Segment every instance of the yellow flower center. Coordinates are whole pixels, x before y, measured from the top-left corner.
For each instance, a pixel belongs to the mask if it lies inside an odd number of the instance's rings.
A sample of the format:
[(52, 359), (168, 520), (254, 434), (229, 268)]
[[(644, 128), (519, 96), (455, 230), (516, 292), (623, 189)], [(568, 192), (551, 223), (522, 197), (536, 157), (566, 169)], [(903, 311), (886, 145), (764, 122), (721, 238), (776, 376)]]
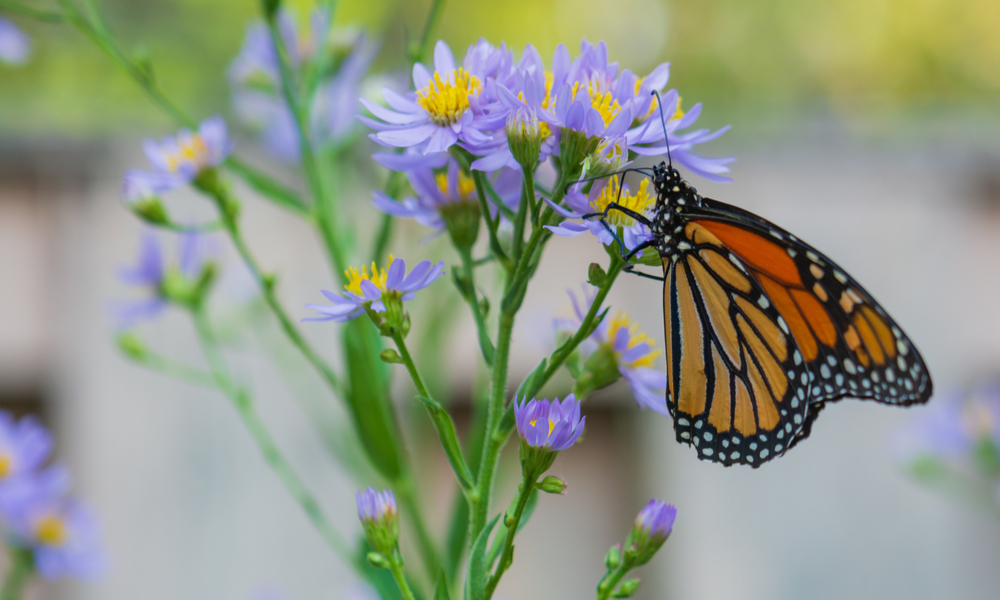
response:
[[(475, 191), (475, 184), (473, 179), (462, 171), (458, 171), (458, 175), (457, 198), (452, 198), (455, 200), (468, 200)], [(447, 173), (438, 173), (435, 178), (438, 188), (445, 196), (451, 198), (451, 193), (449, 186), (449, 178)]]
[(638, 325), (631, 322), (627, 314), (620, 311), (609, 322), (607, 343), (613, 347), (618, 331), (623, 328), (628, 330), (630, 335), (629, 344), (627, 350), (645, 342), (650, 346), (650, 351), (630, 364), (624, 365), (629, 368), (646, 367), (651, 368), (655, 359), (659, 356), (660, 350), (653, 350), (655, 343), (653, 339), (638, 330)]
[(202, 138), (199, 134), (193, 134), (189, 140), (179, 142), (180, 149), (173, 155), (167, 157), (168, 166), (171, 172), (176, 172), (182, 164), (193, 163), (200, 166), (208, 152), (207, 146)]
[[(650, 106), (644, 115), (638, 118), (636, 122), (642, 122), (649, 118), (657, 108), (659, 103), (656, 96), (653, 96)], [(679, 119), (683, 117), (685, 113), (681, 108), (681, 102), (682, 98), (678, 97), (677, 109), (674, 113), (667, 121), (671, 121)], [(634, 94), (638, 94), (644, 78), (638, 78), (635, 84)]]
[(67, 527), (65, 521), (55, 515), (46, 515), (37, 522), (36, 527), (36, 538), (43, 544), (53, 546), (58, 546), (62, 545), (66, 542), (68, 535)]
[[(613, 203), (641, 214), (647, 210), (655, 204), (655, 197), (649, 193), (649, 179), (643, 179), (638, 190), (635, 194), (620, 190), (618, 176), (613, 176), (601, 191), (597, 198), (590, 202), (595, 212), (604, 212), (608, 205)], [(630, 226), (636, 221), (622, 212), (615, 209), (607, 212), (606, 220), (613, 228), (619, 225)]]
[(370, 276), (367, 269), (364, 265), (359, 272), (358, 268), (350, 267), (345, 273), (349, 281), (345, 288), (348, 291), (358, 296), (363, 296), (363, 292), (361, 288), (361, 283), (366, 280), (370, 281), (380, 290), (385, 291), (388, 269), (391, 265), (394, 259), (392, 255), (389, 255), (387, 267), (380, 272), (375, 262), (372, 263), (372, 272)]
[[(590, 98), (591, 106), (599, 112), (606, 128), (611, 123), (620, 111), (621, 107), (617, 100), (613, 99), (611, 92), (601, 93), (597, 85), (592, 82), (588, 87), (588, 91)], [(580, 82), (576, 82), (572, 89), (572, 97), (574, 100), (580, 88)]]
[[(554, 430), (555, 422), (550, 419), (548, 420), (549, 424), (549, 428), (548, 435), (551, 435), (552, 431)], [(531, 426), (535, 426), (537, 421), (538, 420), (532, 420), (529, 422)]]
[(0, 454), (0, 479), (6, 479), (11, 473), (13, 469), (13, 458), (8, 454)]
[(474, 76), (460, 68), (447, 74), (443, 80), (439, 73), (435, 72), (433, 79), (428, 81), (428, 85), (417, 92), (417, 104), (428, 112), (432, 121), (439, 126), (445, 126), (458, 122), (469, 107), (469, 95), (476, 95), (482, 88), (481, 82)]

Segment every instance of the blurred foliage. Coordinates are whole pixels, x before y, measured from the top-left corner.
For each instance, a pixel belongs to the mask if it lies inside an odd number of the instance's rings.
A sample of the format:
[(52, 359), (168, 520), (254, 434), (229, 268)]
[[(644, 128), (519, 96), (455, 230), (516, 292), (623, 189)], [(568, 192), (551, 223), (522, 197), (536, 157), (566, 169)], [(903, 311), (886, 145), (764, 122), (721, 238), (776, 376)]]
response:
[[(671, 82), (689, 102), (703, 101), (712, 108), (704, 115), (708, 126), (724, 124), (743, 111), (775, 114), (829, 112), (849, 118), (856, 113), (959, 112), (970, 107), (995, 116), (1000, 110), (1000, 3), (995, 0), (843, 0), (836, 2), (799, 2), (791, 0), (619, 0), (616, 4), (594, 0), (514, 0), (487, 2), (450, 0), (439, 31), (457, 52), (479, 37), (506, 42), (518, 51), (531, 41), (546, 58), (560, 41), (574, 51), (583, 37), (608, 41), (612, 58), (642, 75), (664, 59), (674, 64)], [(87, 40), (65, 26), (33, 23), (14, 17), (35, 38), (35, 55), (28, 67), (0, 67), (0, 131), (90, 133), (162, 126), (162, 119), (129, 80)], [(110, 22), (126, 48), (149, 49), (158, 79), (178, 102), (196, 114), (229, 113), (229, 89), (223, 73), (242, 42), (244, 28), (255, 16), (258, 3), (238, 0), (102, 0)], [(341, 0), (335, 20), (360, 26), (383, 38), (383, 53), (377, 66), (390, 70), (401, 65), (404, 43), (418, 35), (430, 1)], [(304, 18), (310, 4), (309, 0), (286, 0)], [(45, 0), (35, 0), (34, 6), (50, 6)]]

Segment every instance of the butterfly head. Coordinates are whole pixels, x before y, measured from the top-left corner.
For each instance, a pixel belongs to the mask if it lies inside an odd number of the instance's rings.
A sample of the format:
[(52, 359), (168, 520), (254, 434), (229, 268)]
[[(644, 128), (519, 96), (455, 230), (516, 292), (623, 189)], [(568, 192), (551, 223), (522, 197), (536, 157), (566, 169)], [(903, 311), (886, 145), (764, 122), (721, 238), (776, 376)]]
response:
[(661, 161), (660, 165), (653, 166), (653, 182), (657, 195), (657, 208), (662, 211), (669, 210), (679, 205), (699, 206), (701, 199), (695, 188), (685, 181), (676, 168)]

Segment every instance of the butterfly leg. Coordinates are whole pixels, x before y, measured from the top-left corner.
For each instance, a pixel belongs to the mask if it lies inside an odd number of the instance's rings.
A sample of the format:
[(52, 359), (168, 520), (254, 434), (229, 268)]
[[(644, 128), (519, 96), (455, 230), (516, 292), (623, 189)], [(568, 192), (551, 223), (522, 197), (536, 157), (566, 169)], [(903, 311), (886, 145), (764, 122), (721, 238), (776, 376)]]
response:
[(623, 271), (640, 277), (651, 279), (658, 281), (664, 281), (664, 277), (649, 274), (642, 271), (634, 270), (635, 265), (629, 264), (624, 267)]
[(580, 218), (587, 219), (598, 217), (606, 217), (608, 212), (613, 209), (617, 210), (639, 222), (647, 226), (647, 227), (652, 226), (652, 222), (645, 216), (613, 202), (609, 204), (603, 212), (598, 212), (585, 214)]
[(630, 172), (636, 172), (651, 177), (651, 175), (648, 171), (648, 169), (638, 168), (628, 168), (617, 172), (604, 175), (586, 178), (566, 184), (564, 191), (564, 195), (567, 194), (570, 187), (584, 183), (613, 176), (626, 174)]

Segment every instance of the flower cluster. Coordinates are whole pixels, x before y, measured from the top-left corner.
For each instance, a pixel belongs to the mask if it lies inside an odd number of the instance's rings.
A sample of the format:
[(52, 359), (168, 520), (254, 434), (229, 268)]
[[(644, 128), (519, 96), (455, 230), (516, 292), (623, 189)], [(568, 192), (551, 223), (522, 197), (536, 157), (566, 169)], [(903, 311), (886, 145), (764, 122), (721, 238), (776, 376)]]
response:
[(894, 452), (916, 477), (932, 483), (946, 470), (956, 473), (975, 487), (983, 487), (1000, 507), (1000, 386), (987, 386), (975, 390), (964, 397), (957, 395), (941, 397), (925, 407), (919, 408), (908, 426), (897, 434), (893, 440)]
[(215, 275), (215, 267), (211, 260), (213, 251), (210, 239), (205, 235), (190, 233), (179, 236), (176, 263), (168, 265), (163, 256), (162, 242), (155, 233), (148, 231), (142, 235), (137, 265), (121, 268), (118, 273), (119, 280), (140, 292), (141, 297), (116, 302), (112, 307), (112, 314), (123, 328), (131, 327), (140, 321), (157, 317), (170, 302), (187, 305), (197, 300)]
[(16, 65), (25, 63), (30, 55), (31, 51), (31, 40), (26, 34), (10, 21), (0, 16), (0, 62)]
[(104, 559), (100, 546), (96, 521), (91, 513), (68, 494), (70, 479), (67, 470), (59, 465), (45, 466), (51, 455), (52, 439), (48, 431), (31, 416), (17, 420), (8, 412), (0, 411), (0, 517), (6, 530), (7, 543), (11, 548), (30, 552), (35, 569), (46, 579), (65, 577), (91, 578), (103, 571)]
[[(319, 8), (311, 13), (308, 27), (300, 30), (292, 13), (281, 9), (276, 16), (277, 24), (291, 69), (299, 76), (311, 70), (321, 69), (331, 74), (320, 81), (316, 90), (302, 90), (313, 98), (308, 117), (309, 136), (315, 144), (338, 144), (346, 140), (355, 125), (354, 116), (358, 113), (361, 83), (379, 47), (362, 33), (334, 30), (329, 10)], [(267, 26), (261, 21), (248, 26), (242, 49), (230, 66), (228, 75), (233, 92), (233, 102), (237, 112), (242, 119), (260, 132), (266, 148), (277, 157), (290, 162), (299, 161), (301, 140), (294, 116), (283, 95), (278, 51)]]
[[(567, 364), (576, 381), (575, 393), (583, 395), (608, 386), (623, 377), (628, 383), (634, 398), (641, 407), (649, 408), (663, 415), (668, 415), (665, 399), (666, 377), (662, 371), (654, 367), (654, 362), (661, 352), (654, 349), (655, 342), (648, 336), (640, 332), (638, 327), (624, 313), (618, 312), (613, 317), (605, 318), (579, 347), (577, 356)], [(573, 334), (579, 329), (594, 300), (597, 290), (588, 284), (584, 284), (584, 302), (580, 303), (573, 293), (569, 293), (574, 310), (574, 317), (555, 319), (553, 323), (557, 338)]]
[(693, 154), (693, 147), (722, 135), (726, 128), (711, 132), (705, 129), (681, 132), (694, 124), (700, 113), (700, 104), (685, 112), (680, 109), (680, 98), (675, 90), (665, 91), (670, 67), (663, 63), (643, 78), (609, 60), (605, 43), (582, 42), (580, 54), (573, 59), (565, 46), (559, 45), (548, 68), (535, 48), (528, 45), (517, 63), (510, 49), (480, 40), (471, 46), (459, 66), (450, 48), (441, 40), (435, 46), (433, 70), (419, 62), (412, 70), (414, 92), (400, 94), (388, 88), (382, 89), (386, 106), (367, 100), (361, 101), (373, 117), (361, 116), (361, 120), (377, 132), (370, 137), (385, 146), (417, 149), (409, 164), (420, 162), (419, 156), (445, 152), (457, 145), (477, 158), (471, 168), (488, 171), (503, 168), (534, 168), (537, 162), (558, 155), (561, 167), (577, 174), (586, 161), (591, 174), (610, 173), (628, 162), (630, 154), (661, 155), (667, 152), (664, 130), (652, 91), (663, 92), (664, 113), (668, 118), (665, 125), (673, 160), (705, 178), (720, 180), (732, 158), (710, 159)]

